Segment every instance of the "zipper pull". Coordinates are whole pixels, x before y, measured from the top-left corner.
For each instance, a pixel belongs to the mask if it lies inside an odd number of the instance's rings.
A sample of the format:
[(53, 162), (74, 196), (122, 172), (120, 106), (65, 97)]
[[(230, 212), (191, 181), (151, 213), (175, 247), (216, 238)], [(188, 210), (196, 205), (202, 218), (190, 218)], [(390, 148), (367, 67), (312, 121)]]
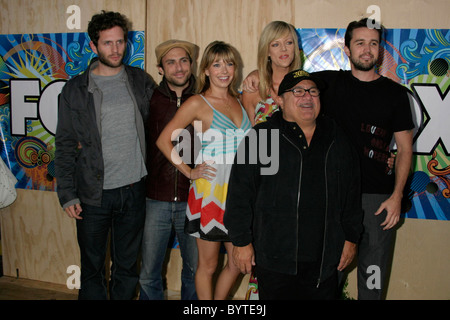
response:
[(181, 97), (177, 97), (177, 107), (178, 109), (181, 105)]

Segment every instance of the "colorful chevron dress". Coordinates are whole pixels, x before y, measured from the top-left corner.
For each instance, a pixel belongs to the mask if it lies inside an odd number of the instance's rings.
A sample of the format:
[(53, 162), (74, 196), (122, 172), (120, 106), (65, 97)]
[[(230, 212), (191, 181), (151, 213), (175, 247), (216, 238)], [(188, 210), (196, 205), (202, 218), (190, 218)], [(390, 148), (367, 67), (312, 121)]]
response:
[(200, 164), (206, 161), (217, 169), (216, 175), (213, 180), (209, 181), (205, 179), (196, 179), (191, 184), (189, 192), (188, 204), (186, 212), (187, 220), (185, 227), (186, 233), (198, 238), (211, 241), (229, 241), (228, 232), (224, 225), (223, 220), (224, 211), (230, 173), (238, 145), (251, 127), (251, 124), (245, 111), (240, 102), (243, 117), (239, 128), (226, 116), (222, 113), (218, 111), (209, 103), (205, 97), (201, 96), (213, 111), (213, 120), (209, 129), (202, 133), (196, 132), (201, 138), (202, 147), (196, 160), (195, 164)]

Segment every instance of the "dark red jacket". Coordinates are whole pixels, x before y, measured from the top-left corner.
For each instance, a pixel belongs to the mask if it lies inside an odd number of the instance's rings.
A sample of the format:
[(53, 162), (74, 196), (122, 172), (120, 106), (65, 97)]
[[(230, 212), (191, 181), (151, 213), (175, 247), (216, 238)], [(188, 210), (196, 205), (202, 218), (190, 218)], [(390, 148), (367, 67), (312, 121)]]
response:
[[(175, 92), (170, 89), (165, 79), (163, 79), (158, 88), (156, 88), (150, 101), (150, 115), (146, 123), (147, 139), (147, 166), (148, 174), (146, 182), (147, 186), (146, 196), (152, 199), (162, 201), (187, 201), (190, 182), (187, 178), (172, 165), (160, 151), (156, 145), (156, 141), (166, 125), (174, 116), (179, 106), (191, 96), (194, 94), (195, 83), (195, 79), (192, 75), (189, 86), (183, 91), (182, 98), (178, 99)], [(193, 129), (191, 125), (186, 128), (193, 135)]]

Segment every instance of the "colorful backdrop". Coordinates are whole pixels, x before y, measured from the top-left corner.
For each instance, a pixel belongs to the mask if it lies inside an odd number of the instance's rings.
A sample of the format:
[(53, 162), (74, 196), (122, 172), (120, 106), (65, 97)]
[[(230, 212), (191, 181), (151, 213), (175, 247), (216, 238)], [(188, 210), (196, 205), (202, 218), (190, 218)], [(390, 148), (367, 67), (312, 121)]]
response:
[[(91, 59), (96, 56), (89, 47), (89, 38), (87, 33), (60, 33), (58, 34), (32, 34), (0, 35), (0, 125), (1, 141), (0, 146), (1, 156), (18, 179), (17, 188), (51, 191), (56, 191), (56, 186), (54, 167), (54, 135), (56, 130), (58, 95), (67, 80), (85, 70)], [(144, 32), (131, 32), (128, 36), (127, 51), (124, 59), (127, 64), (144, 68)]]
[[(65, 81), (86, 69), (94, 54), (89, 47), (87, 33), (61, 33), (57, 34), (34, 34), (0, 35), (0, 155), (18, 179), (17, 188), (50, 191), (55, 191), (57, 187), (54, 177), (54, 137), (57, 115), (57, 97)], [(418, 29), (394, 29), (389, 31), (383, 47), (382, 58), (379, 68), (380, 74), (389, 77), (410, 89), (416, 126), (414, 141), (414, 165), (406, 193), (406, 218), (450, 220), (450, 128), (447, 124), (450, 118), (450, 99), (447, 95), (450, 82), (450, 30)], [(308, 71), (350, 69), (349, 62), (343, 50), (345, 29), (298, 29), (304, 60), (304, 69)], [(130, 32), (126, 63), (144, 68), (144, 32)]]

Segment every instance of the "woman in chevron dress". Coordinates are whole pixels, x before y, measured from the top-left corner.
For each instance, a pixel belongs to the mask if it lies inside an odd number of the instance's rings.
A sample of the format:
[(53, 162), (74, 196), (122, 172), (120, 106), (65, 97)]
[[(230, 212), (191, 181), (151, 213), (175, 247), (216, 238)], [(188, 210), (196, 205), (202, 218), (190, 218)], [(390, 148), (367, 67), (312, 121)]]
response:
[[(239, 54), (232, 46), (220, 41), (213, 41), (205, 50), (199, 68), (199, 73), (197, 81), (197, 94), (186, 101), (180, 108), (173, 119), (167, 125), (157, 141), (157, 145), (165, 155), (184, 175), (192, 180), (188, 199), (186, 232), (197, 238), (199, 261), (195, 279), (198, 299), (226, 299), (235, 281), (240, 273), (239, 269), (235, 266), (232, 255), (233, 246), (228, 237), (228, 232), (223, 224), (223, 217), (229, 176), (238, 144), (251, 127), (247, 114), (238, 99), (239, 95), (237, 89), (240, 76)], [(201, 151), (197, 157), (195, 169), (191, 169), (173, 149), (173, 133), (188, 126), (193, 124), (196, 134), (201, 139)], [(219, 276), (214, 290), (212, 281), (213, 275), (218, 265), (220, 249), (222, 242), (227, 252), (227, 262)]]

